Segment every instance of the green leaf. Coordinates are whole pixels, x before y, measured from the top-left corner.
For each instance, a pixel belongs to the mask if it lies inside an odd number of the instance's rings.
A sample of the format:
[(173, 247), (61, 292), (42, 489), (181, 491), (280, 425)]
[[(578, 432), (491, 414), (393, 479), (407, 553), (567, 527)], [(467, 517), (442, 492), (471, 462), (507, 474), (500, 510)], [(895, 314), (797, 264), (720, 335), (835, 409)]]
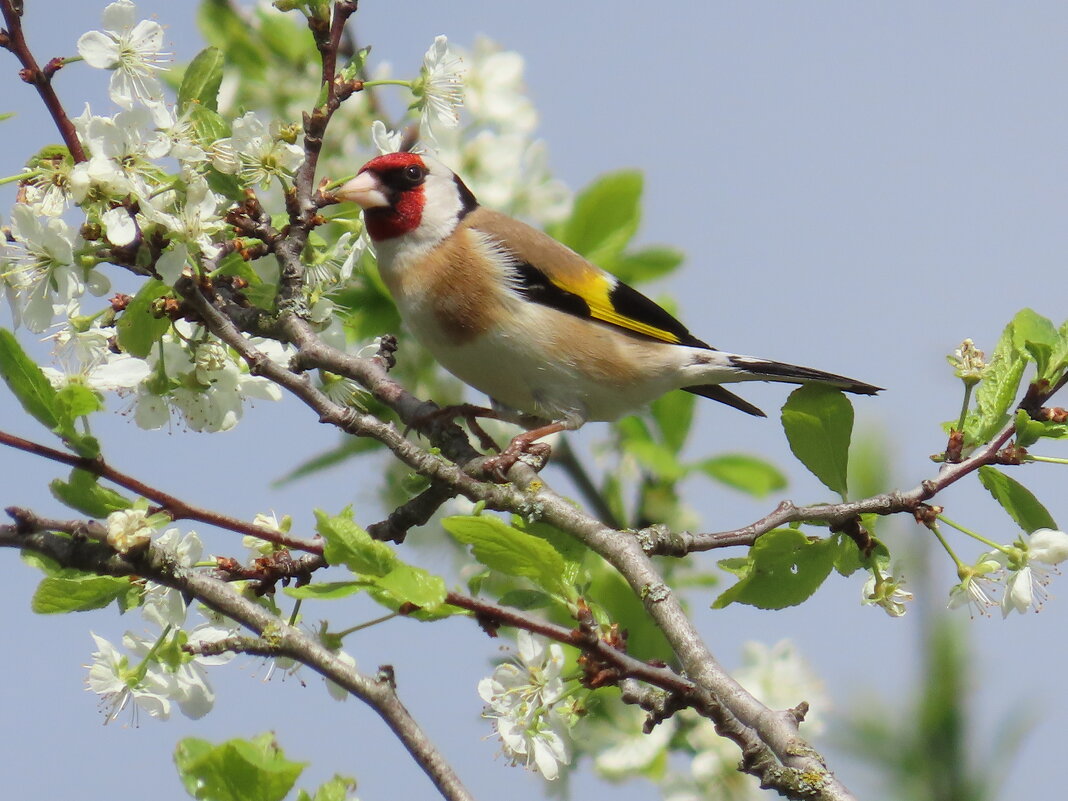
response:
[(273, 13), (274, 9), (256, 8), (259, 37), (271, 53), (292, 65), (301, 67), (318, 57), (312, 35), (306, 25), (299, 24), (290, 16)]
[(91, 575), (81, 578), (46, 577), (40, 582), (32, 598), (31, 609), (38, 614), (52, 614), (91, 610), (105, 607), (118, 598), (137, 589), (127, 578)]
[(740, 580), (721, 594), (713, 604), (713, 608), (722, 608), (733, 602), (743, 603), (764, 609), (779, 609), (799, 604), (811, 596), (829, 575), (839, 550), (836, 538), (812, 539), (797, 529), (777, 529), (763, 535), (755, 543), (742, 564), (736, 559), (720, 561), (720, 566), (739, 576)]
[(58, 407), (57, 394), (41, 369), (25, 352), (13, 334), (5, 329), (0, 329), (0, 375), (26, 411), (51, 431), (62, 427), (62, 423), (69, 421)]
[(576, 196), (571, 216), (553, 233), (565, 244), (595, 263), (615, 261), (636, 233), (640, 220), (640, 201), (643, 185), (642, 173), (633, 169), (603, 175)]
[(784, 489), (787, 485), (787, 481), (783, 473), (770, 463), (758, 458), (743, 454), (725, 454), (704, 460), (697, 465), (699, 469), (711, 477), (727, 485), (757, 497), (764, 497), (772, 492)]
[(358, 786), (355, 778), (336, 775), (320, 786), (313, 797), (309, 796), (303, 789), (298, 796), (298, 801), (347, 801)]
[(197, 15), (198, 26), (206, 42), (219, 48), (226, 55), (227, 61), (240, 68), (245, 77), (253, 80), (262, 79), (267, 65), (266, 53), (258, 37), (253, 35), (247, 20), (237, 13), (229, 0), (204, 0), (199, 7)]
[(320, 453), (303, 462), (282, 477), (272, 482), (272, 487), (279, 487), (329, 468), (339, 465), (360, 454), (381, 448), (381, 443), (368, 437), (356, 437), (346, 435), (338, 446)]
[(1020, 352), (1014, 345), (1014, 326), (1011, 322), (1004, 330), (993, 352), (986, 372), (975, 392), (975, 408), (966, 419), (964, 430), (967, 445), (978, 445), (989, 441), (1008, 421), (1008, 412), (1018, 394), (1026, 362)]
[(635, 458), (641, 466), (658, 478), (668, 481), (676, 481), (686, 475), (687, 469), (679, 460), (676, 453), (667, 446), (650, 440), (629, 440), (624, 442), (625, 450)]
[(564, 560), (565, 565), (562, 577), (563, 582), (568, 586), (579, 586), (589, 581), (589, 575), (584, 566), (586, 557), (590, 552), (589, 548), (579, 539), (566, 533), (547, 523), (541, 522), (527, 522), (517, 516), (513, 520), (513, 525), (519, 530), (547, 541)]
[(988, 466), (979, 467), (979, 480), (1016, 523), (1027, 533), (1043, 528), (1057, 529), (1057, 525), (1048, 511), (1043, 505), (1026, 487), (995, 468)]
[(364, 73), (366, 62), (371, 50), (370, 45), (361, 49), (352, 57), (348, 63), (343, 66), (339, 72), (339, 76), (342, 81), (350, 81), (356, 79)]
[(444, 579), (416, 566), (400, 563), (385, 576), (372, 579), (376, 589), (371, 591), (372, 596), (383, 603), (383, 592), (388, 596), (386, 605), (393, 610), (404, 604), (412, 604), (426, 610), (433, 611), (444, 603), (447, 591)]
[(385, 576), (400, 563), (392, 549), (384, 543), (376, 541), (353, 520), (351, 508), (346, 508), (339, 516), (331, 517), (320, 510), (315, 510), (317, 522), (316, 531), (325, 538), (324, 556), (331, 565), (344, 564), (355, 573), (372, 576)]
[(171, 289), (160, 281), (153, 279), (144, 284), (127, 306), (116, 324), (119, 344), (125, 351), (139, 358), (146, 358), (157, 341), (164, 335), (171, 325), (170, 320), (165, 317), (156, 317), (151, 310), (154, 301), (168, 293)]
[(60, 395), (51, 385), (41, 369), (25, 352), (13, 334), (5, 329), (0, 329), (0, 375), (24, 408), (28, 413), (64, 440), (66, 444), (81, 456), (88, 458), (94, 458), (99, 455), (99, 445), (95, 438), (77, 431), (75, 427), (75, 418), (71, 413), (71, 405), (83, 408), (86, 404), (85, 397), (76, 390)]
[(283, 590), (286, 595), (293, 598), (304, 600), (333, 600), (351, 595), (369, 588), (370, 584), (366, 581), (345, 581), (341, 582), (330, 582), (314, 583), (298, 587), (288, 587)]
[(1058, 329), (1057, 336), (1057, 341), (1053, 347), (1050, 357), (1050, 361), (1048, 371), (1045, 376), (1052, 383), (1059, 379), (1062, 372), (1068, 365), (1068, 320)]
[(57, 391), (56, 400), (62, 414), (72, 420), (102, 410), (104, 406), (101, 397), (93, 390), (87, 386), (80, 384), (68, 384)]
[[(885, 545), (877, 540), (870, 556), (865, 557), (855, 542), (845, 534), (837, 534), (836, 538), (836, 550), (834, 558), (834, 568), (841, 575), (848, 576), (859, 570), (877, 562), (884, 564), (889, 564), (889, 551)], [(877, 518), (875, 515), (863, 515), (862, 522), (870, 532), (875, 521), (869, 518)]]
[(688, 437), (692, 424), (696, 400), (696, 395), (680, 391), (667, 393), (654, 400), (650, 407), (651, 414), (660, 432), (664, 444), (675, 453), (680, 453)]
[(267, 283), (261, 283), (247, 287), (243, 292), (244, 295), (253, 306), (270, 311), (274, 311), (278, 289), (276, 285)]
[(67, 483), (57, 478), (48, 485), (54, 497), (72, 509), (88, 516), (101, 519), (115, 511), (131, 508), (134, 503), (119, 493), (98, 483), (98, 477), (87, 471), (74, 468)]
[(229, 137), (231, 133), (231, 129), (224, 118), (214, 110), (202, 105), (196, 105), (188, 111), (190, 122), (196, 134), (200, 144), (206, 148), (210, 147), (216, 141)]
[(186, 69), (178, 94), (178, 109), (183, 112), (189, 103), (196, 103), (213, 111), (218, 110), (218, 94), (223, 76), (224, 57), (222, 51), (215, 47), (209, 46), (196, 55)]
[(1060, 341), (1058, 331), (1050, 320), (1028, 308), (1019, 311), (1012, 321), (1014, 346), (1017, 350), (1026, 351), (1036, 363), (1037, 372), (1040, 377), (1046, 375), (1051, 354)]
[(230, 275), (242, 278), (250, 285), (258, 285), (263, 281), (252, 265), (243, 258), (237, 251), (225, 255), (218, 263), (218, 267), (209, 274), (213, 279), (225, 275)]
[(847, 493), (848, 453), (854, 417), (852, 406), (843, 393), (832, 388), (810, 383), (792, 392), (782, 410), (781, 421), (793, 453), (823, 484), (846, 499)]
[(627, 641), (627, 653), (641, 660), (659, 660), (671, 664), (675, 658), (673, 652), (662, 631), (648, 613), (643, 602), (616, 570), (606, 566), (594, 572), (593, 579), (587, 595), (597, 600), (606, 612), (607, 619), (617, 623), (628, 632)]
[(472, 546), (472, 553), (479, 562), (494, 570), (510, 575), (527, 578), (551, 594), (567, 596), (570, 591), (564, 580), (565, 565), (563, 557), (545, 540), (525, 533), (506, 524), (496, 517), (486, 515), (482, 516), (454, 516), (443, 519), (442, 524), (446, 531), (458, 541)]
[(1027, 448), (1046, 435), (1048, 422), (1033, 420), (1028, 413), (1022, 409), (1017, 409), (1014, 423), (1016, 429), (1015, 444), (1020, 447)]
[(281, 801), (289, 792), (307, 764), (288, 760), (270, 733), (264, 733), (250, 740), (235, 739), (216, 745), (198, 738), (186, 738), (177, 743), (174, 758), (180, 777), (188, 793), (194, 798), (206, 801)]
[(636, 284), (657, 279), (673, 272), (683, 261), (685, 257), (681, 250), (665, 246), (649, 246), (636, 250), (624, 252), (611, 261), (601, 262), (601, 266), (627, 284)]

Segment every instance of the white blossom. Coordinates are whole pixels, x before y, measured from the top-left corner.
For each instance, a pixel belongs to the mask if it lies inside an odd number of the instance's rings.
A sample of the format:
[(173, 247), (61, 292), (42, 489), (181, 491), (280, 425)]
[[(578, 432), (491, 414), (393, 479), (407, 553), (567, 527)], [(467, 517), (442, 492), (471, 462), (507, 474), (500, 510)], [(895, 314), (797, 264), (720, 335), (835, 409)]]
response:
[[(215, 697), (202, 662), (205, 658), (190, 654), (182, 654), (180, 663), (161, 660), (156, 653), (157, 646), (165, 643), (173, 648), (175, 644), (172, 639), (177, 635), (168, 629), (158, 638), (150, 638), (127, 631), (123, 638), (123, 645), (148, 673), (156, 675), (160, 693), (168, 700), (176, 703), (183, 714), (192, 719), (198, 719), (211, 710)], [(198, 627), (194, 641), (213, 641), (214, 633), (200, 631)], [(193, 638), (194, 632), (190, 632), (189, 638)]]
[(371, 134), (372, 140), (381, 155), (399, 151), (403, 142), (404, 136), (403, 130), (393, 131), (389, 131), (385, 125), (381, 120), (373, 120), (371, 128)]
[[(139, 386), (134, 409), (135, 422), (142, 428), (159, 428), (167, 425), (173, 412), (177, 412), (191, 430), (203, 432), (217, 432), (232, 429), (242, 417), (245, 403), (250, 399), (281, 400), (282, 394), (278, 386), (265, 377), (250, 375), (245, 366), (216, 340), (202, 340), (192, 351), (187, 343), (194, 333), (188, 323), (180, 320), (174, 324), (178, 334), (164, 337), (160, 348), (155, 348), (146, 360), (154, 373)], [(251, 344), (278, 364), (288, 364), (288, 352), (284, 346), (273, 340), (252, 339)]]
[(585, 750), (594, 755), (594, 767), (598, 774), (616, 782), (648, 771), (667, 751), (669, 744), (677, 729), (677, 723), (672, 717), (656, 725), (648, 735), (642, 729), (647, 716), (631, 708), (622, 710), (611, 720), (600, 723), (588, 737), (585, 729), (581, 740)]
[(424, 56), (424, 61), (420, 76), (413, 85), (413, 92), (417, 98), (416, 105), (421, 111), (421, 133), (427, 140), (435, 141), (435, 127), (456, 128), (459, 124), (459, 109), (463, 103), (463, 77), (464, 69), (462, 59), (451, 51), (446, 36), (437, 36)]
[(215, 142), (211, 150), (212, 162), (216, 169), (226, 174), (239, 174), (242, 182), (249, 186), (258, 185), (266, 188), (274, 177), (287, 177), (292, 175), (304, 160), (304, 151), (296, 145), (285, 142), (281, 137), (280, 125), (273, 121), (269, 127), (253, 112), (248, 112), (232, 123), (232, 136)]
[(119, 0), (105, 7), (103, 14), (103, 31), (90, 31), (82, 35), (77, 42), (77, 50), (86, 63), (95, 68), (113, 70), (108, 92), (114, 102), (126, 109), (132, 108), (135, 100), (148, 104), (162, 104), (163, 89), (155, 73), (170, 54), (162, 52), (164, 31), (159, 23), (148, 20), (135, 21), (137, 16), (136, 5), (128, 0)]
[[(767, 707), (777, 710), (793, 707), (803, 700), (809, 701), (810, 707), (802, 726), (804, 734), (819, 734), (823, 729), (820, 711), (829, 707), (829, 701), (821, 682), (790, 641), (784, 640), (770, 647), (759, 642), (747, 642), (743, 647), (743, 664), (734, 674), (739, 683)], [(737, 746), (717, 734), (709, 722), (693, 713), (684, 712), (693, 722), (687, 733), (687, 740), (694, 752), (689, 774), (669, 776), (664, 797), (672, 801), (698, 801), (702, 799), (716, 799), (720, 801), (757, 801), (765, 797), (756, 779), (737, 770), (739, 755)]]
[(171, 144), (164, 135), (155, 131), (151, 113), (147, 109), (139, 108), (120, 112), (112, 118), (93, 115), (88, 107), (83, 113), (73, 121), (90, 154), (88, 161), (77, 164), (71, 169), (70, 186), (72, 196), (78, 204), (121, 202), (129, 196), (136, 198), (144, 211), (159, 201), (154, 198), (154, 188), (165, 174), (153, 161), (166, 155)]
[(497, 667), (491, 677), (483, 679), (478, 684), (478, 692), (488, 706), (483, 716), (493, 720), (502, 744), (503, 753), (515, 764), (522, 764), (537, 771), (548, 780), (558, 779), (560, 766), (571, 762), (571, 747), (568, 721), (559, 707), (564, 698), (564, 687), (561, 673), (564, 663), (563, 651), (556, 642), (550, 645), (522, 629), (517, 636), (518, 660), (514, 663), (503, 663)]
[(998, 604), (997, 595), (1000, 589), (999, 581), (1003, 574), (1003, 566), (996, 553), (985, 553), (979, 558), (974, 566), (962, 566), (958, 568), (958, 575), (961, 581), (950, 590), (949, 608), (956, 608), (967, 605), (973, 618), (976, 613), (983, 616), (989, 615), (989, 609)]
[(84, 293), (86, 285), (74, 263), (75, 249), (80, 240), (63, 219), (53, 218), (42, 221), (30, 208), (18, 203), (12, 210), (11, 234), (15, 244), (7, 246), (8, 260), (4, 267), (5, 284), (9, 287), (8, 297), (13, 303), (13, 315), (24, 322), (31, 331), (42, 332), (48, 327), (54, 316), (55, 303), (65, 304)]
[(1007, 617), (1013, 611), (1023, 613), (1031, 609), (1040, 610), (1048, 596), (1047, 586), (1058, 571), (1055, 566), (1068, 558), (1068, 533), (1045, 528), (1035, 530), (1027, 539), (1021, 538), (1011, 557), (999, 552), (999, 560), (1006, 564), (1008, 573), (1001, 605), (1003, 616)]
[[(329, 694), (334, 700), (342, 702), (347, 700), (350, 694), (349, 690), (340, 685), (328, 678), (323, 677)], [(344, 651), (340, 650), (334, 652), (334, 657), (346, 667), (350, 669), (355, 670), (357, 666), (356, 660), (350, 655)]]
[(971, 339), (965, 339), (957, 349), (947, 357), (948, 362), (954, 367), (955, 375), (960, 378), (968, 384), (974, 384), (981, 380), (987, 371), (988, 366), (986, 362), (984, 352), (976, 347)]
[(357, 234), (346, 230), (330, 249), (306, 265), (305, 282), (310, 287), (321, 292), (329, 292), (344, 286), (350, 281), (355, 266), (369, 246), (369, 240), (365, 232)]
[(106, 521), (107, 537), (108, 544), (121, 554), (125, 554), (132, 550), (143, 548), (149, 544), (154, 529), (151, 524), (147, 522), (147, 512), (143, 509), (130, 509), (126, 510), (118, 510), (109, 514)]
[(170, 254), (171, 262), (166, 262), (162, 268), (157, 260), (157, 271), (171, 277), (167, 283), (172, 283), (180, 274), (191, 249), (209, 258), (214, 257), (220, 249), (211, 238), (224, 229), (226, 225), (217, 211), (223, 199), (211, 191), (204, 176), (194, 173), (190, 173), (184, 193), (170, 192), (174, 209), (167, 212), (149, 205), (144, 213), (148, 220), (160, 224), (171, 233), (172, 245), (161, 259)]
[(571, 193), (561, 182), (553, 178), (548, 167), (545, 146), (540, 142), (532, 142), (523, 134), (486, 129), (465, 139), (460, 152), (445, 160), (464, 164), (464, 177), (478, 198), (488, 206), (541, 224), (557, 221), (567, 216), (571, 207)]
[(463, 76), (464, 92), (464, 104), (475, 124), (489, 124), (504, 130), (529, 135), (537, 125), (537, 114), (533, 104), (527, 95), (523, 80), (524, 60), (519, 52), (503, 50), (500, 45), (481, 35), (476, 41), (474, 49), (466, 59), (470, 66)]
[[(145, 586), (142, 604), (142, 616), (164, 629), (168, 626), (180, 627), (186, 622), (187, 608), (185, 599), (179, 590), (149, 580)], [(191, 531), (183, 535), (177, 528), (170, 528), (155, 538), (154, 543), (156, 549), (166, 554), (174, 565), (187, 568), (199, 561), (203, 550), (202, 544), (197, 534)]]
[(153, 670), (151, 665), (131, 668), (127, 656), (118, 651), (113, 644), (91, 632), (98, 649), (93, 653), (87, 681), (88, 689), (100, 695), (106, 714), (105, 723), (116, 719), (132, 700), (138, 708), (142, 709), (153, 718), (168, 719), (170, 712), (170, 698), (174, 689), (174, 681), (157, 667)]
[(110, 209), (102, 214), (100, 218), (108, 242), (119, 247), (128, 246), (138, 238), (138, 229), (133, 214), (123, 206)]
[(62, 216), (72, 200), (69, 185), (69, 180), (73, 163), (66, 149), (50, 145), (32, 159), (27, 170), (27, 177), (21, 182), (18, 201), (30, 207), (37, 215), (52, 217)]
[(149, 368), (145, 362), (124, 352), (116, 352), (110, 347), (114, 329), (106, 330), (99, 325), (99, 318), (95, 319), (86, 327), (83, 323), (75, 324), (72, 314), (70, 322), (48, 337), (55, 343), (53, 353), (54, 359), (61, 369), (42, 367), (43, 372), (57, 389), (70, 384), (81, 384), (99, 392), (125, 392), (134, 389), (148, 376)]
[(871, 604), (880, 606), (890, 617), (902, 617), (906, 612), (905, 604), (913, 599), (913, 594), (904, 589), (905, 579), (896, 569), (892, 575), (884, 575), (877, 567), (865, 584), (862, 590), (862, 603), (866, 605)]
[[(262, 528), (281, 533), (288, 532), (292, 524), (292, 518), (286, 514), (280, 522), (274, 512), (268, 513), (257, 513), (253, 520), (253, 524)], [(243, 535), (242, 540), (242, 546), (252, 551), (254, 557), (267, 556), (276, 552), (279, 548), (273, 542), (253, 535)]]

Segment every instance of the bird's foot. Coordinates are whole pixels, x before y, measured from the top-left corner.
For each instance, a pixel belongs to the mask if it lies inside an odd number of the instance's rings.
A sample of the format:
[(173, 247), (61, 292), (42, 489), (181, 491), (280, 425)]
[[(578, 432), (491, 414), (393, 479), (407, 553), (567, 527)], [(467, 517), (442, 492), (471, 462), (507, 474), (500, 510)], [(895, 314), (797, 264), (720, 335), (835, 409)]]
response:
[(421, 429), (428, 426), (433, 426), (459, 418), (464, 419), (471, 433), (477, 438), (482, 449), (496, 453), (500, 453), (500, 448), (492, 438), (477, 422), (477, 418), (500, 419), (499, 414), (492, 409), (471, 404), (464, 403), (442, 407), (417, 417), (405, 430), (405, 436), (413, 428)]
[(531, 465), (536, 472), (541, 470), (547, 462), (551, 454), (551, 447), (545, 443), (521, 440), (525, 435), (520, 435), (513, 440), (506, 449), (497, 455), (486, 460), (483, 464), (483, 468), (490, 477), (497, 483), (508, 483), (507, 473), (519, 460)]
[(565, 424), (556, 422), (517, 435), (499, 455), (486, 460), (483, 465), (484, 470), (498, 483), (507, 483), (507, 472), (521, 459), (527, 462), (526, 456), (535, 463), (531, 465), (538, 472), (546, 465), (552, 449), (547, 443), (537, 442), (540, 438), (564, 430)]

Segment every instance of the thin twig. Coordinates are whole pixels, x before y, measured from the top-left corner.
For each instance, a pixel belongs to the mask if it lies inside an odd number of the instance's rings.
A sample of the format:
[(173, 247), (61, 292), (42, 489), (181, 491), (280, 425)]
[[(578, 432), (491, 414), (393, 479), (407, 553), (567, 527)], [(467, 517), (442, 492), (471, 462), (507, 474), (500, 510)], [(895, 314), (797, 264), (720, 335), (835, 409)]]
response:
[(86, 161), (86, 155), (73, 124), (62, 105), (52, 86), (52, 77), (55, 72), (55, 67), (49, 71), (41, 69), (26, 42), (22, 29), (21, 10), (15, 10), (13, 0), (0, 0), (0, 6), (6, 27), (0, 40), (0, 45), (12, 52), (22, 65), (20, 76), (24, 82), (31, 84), (35, 87), (57, 127), (72, 158), (76, 163)]
[(55, 449), (0, 431), (0, 445), (4, 445), (83, 470), (131, 491), (156, 503), (174, 520), (183, 519), (194, 520), (245, 535), (250, 535), (286, 547), (321, 555), (324, 549), (320, 541), (304, 539), (273, 529), (248, 523), (236, 518), (196, 506), (145, 483), (108, 465), (102, 458), (90, 459)]
[(888, 492), (858, 501), (836, 504), (822, 504), (799, 507), (786, 500), (771, 513), (749, 525), (730, 531), (700, 534), (655, 532), (648, 530), (641, 532), (639, 536), (647, 553), (663, 555), (682, 556), (695, 551), (704, 551), (723, 547), (753, 544), (760, 536), (777, 527), (794, 522), (819, 522), (833, 528), (863, 514), (889, 515), (899, 513), (912, 513), (921, 505), (952, 484), (983, 466), (998, 462), (1003, 448), (1015, 433), (1015, 423), (1009, 423), (989, 442), (976, 450), (967, 458), (952, 464), (944, 464), (936, 477), (924, 481), (911, 490)]

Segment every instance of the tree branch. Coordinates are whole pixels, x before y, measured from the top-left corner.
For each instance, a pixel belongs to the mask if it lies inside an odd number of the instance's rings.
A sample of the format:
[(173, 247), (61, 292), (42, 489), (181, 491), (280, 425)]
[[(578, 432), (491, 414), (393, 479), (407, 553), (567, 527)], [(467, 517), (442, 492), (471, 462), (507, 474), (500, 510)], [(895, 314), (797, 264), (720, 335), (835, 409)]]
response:
[(0, 32), (0, 45), (11, 52), (19, 60), (23, 68), (19, 73), (22, 80), (34, 86), (51, 116), (72, 158), (76, 163), (86, 161), (86, 155), (73, 124), (64, 109), (52, 85), (52, 77), (61, 64), (56, 67), (54, 59), (44, 71), (40, 68), (25, 40), (22, 27), (22, 8), (16, 8), (13, 0), (0, 0), (0, 11), (3, 15), (6, 29)]
[(981, 467), (1001, 461), (1002, 449), (1015, 433), (1015, 423), (1009, 423), (991, 440), (960, 462), (943, 464), (936, 478), (925, 480), (909, 491), (892, 491), (854, 502), (835, 504), (821, 504), (799, 507), (785, 500), (771, 513), (747, 526), (729, 531), (701, 534), (668, 532), (657, 526), (639, 532), (639, 538), (646, 553), (659, 555), (682, 556), (692, 552), (739, 545), (751, 545), (762, 535), (775, 528), (794, 522), (819, 522), (834, 530), (864, 514), (888, 515), (906, 512), (912, 514), (924, 503), (952, 484)]
[(102, 458), (90, 459), (55, 449), (0, 431), (0, 445), (4, 445), (80, 469), (112, 482), (158, 504), (173, 520), (184, 519), (194, 520), (245, 535), (250, 535), (283, 546), (322, 555), (322, 542), (299, 538), (277, 530), (248, 523), (236, 518), (196, 506), (153, 487), (108, 465)]
[(120, 555), (103, 543), (77, 537), (60, 537), (54, 531), (74, 533), (100, 527), (95, 523), (80, 521), (56, 521), (40, 518), (22, 509), (17, 525), (0, 525), (0, 546), (30, 550), (48, 556), (63, 566), (105, 575), (145, 577), (197, 599), (215, 611), (262, 635), (266, 632), (275, 655), (287, 656), (301, 662), (345, 689), (375, 710), (428, 776), (443, 796), (451, 801), (469, 801), (473, 799), (458, 777), (401, 702), (388, 670), (369, 676), (349, 667), (314, 637), (276, 617), (255, 602), (243, 596), (227, 583), (201, 570), (179, 567), (166, 551), (152, 545), (142, 554)]

